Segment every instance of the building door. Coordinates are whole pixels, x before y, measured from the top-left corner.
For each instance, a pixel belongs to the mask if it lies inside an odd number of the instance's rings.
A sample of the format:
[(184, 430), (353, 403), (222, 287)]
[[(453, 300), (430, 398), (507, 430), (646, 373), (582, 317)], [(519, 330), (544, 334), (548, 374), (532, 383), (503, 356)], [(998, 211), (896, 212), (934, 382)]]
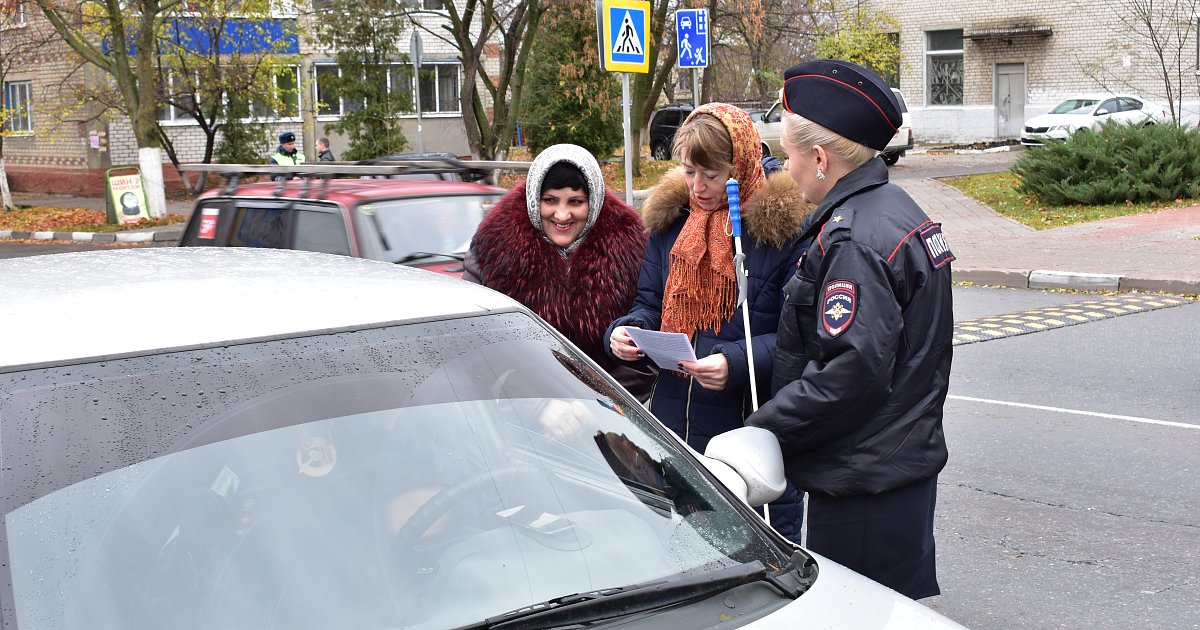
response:
[(1013, 138), (1019, 137), (1024, 123), (1025, 93), (1025, 67), (1023, 63), (1003, 63), (996, 65), (994, 97), (996, 117), (996, 135), (998, 139)]

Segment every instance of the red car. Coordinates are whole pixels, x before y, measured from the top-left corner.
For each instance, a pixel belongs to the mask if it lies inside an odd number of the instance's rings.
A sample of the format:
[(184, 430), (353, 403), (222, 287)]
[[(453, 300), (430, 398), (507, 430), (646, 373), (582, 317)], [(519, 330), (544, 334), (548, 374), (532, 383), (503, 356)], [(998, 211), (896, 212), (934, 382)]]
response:
[[(457, 181), (427, 178), (432, 168), (415, 170), (407, 166), (322, 166), (279, 167), (223, 165), (204, 169), (223, 173), (226, 183), (203, 194), (197, 201), (179, 244), (183, 246), (251, 247), (316, 251), (422, 267), (456, 276), (462, 273), (461, 259), (486, 211), (507, 191), (478, 181)], [(266, 173), (292, 179), (237, 185), (242, 174)], [(479, 173), (474, 169), (461, 179), (470, 180)], [(462, 166), (446, 165), (450, 173)]]

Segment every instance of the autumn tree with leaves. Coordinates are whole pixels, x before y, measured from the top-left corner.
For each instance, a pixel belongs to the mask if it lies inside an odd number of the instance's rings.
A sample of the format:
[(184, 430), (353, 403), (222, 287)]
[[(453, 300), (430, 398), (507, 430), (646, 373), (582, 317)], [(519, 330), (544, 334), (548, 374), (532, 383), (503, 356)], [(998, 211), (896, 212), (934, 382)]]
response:
[[(24, 12), (24, 8), (18, 5), (6, 3), (0, 9), (0, 85), (8, 85), (10, 73), (32, 66), (42, 52), (57, 36), (45, 21), (32, 20)], [(4, 156), (4, 139), (16, 133), (26, 133), (21, 129), (15, 129), (15, 122), (26, 119), (32, 112), (27, 109), (29, 102), (11, 102), (12, 95), (6, 90), (0, 110), (0, 199), (4, 211), (12, 211), (15, 207), (9, 185)]]
[(522, 119), (522, 129), (532, 152), (536, 153), (553, 144), (570, 143), (582, 146), (602, 160), (623, 144), (622, 113), (620, 102), (621, 86), (615, 75), (599, 68), (594, 3), (589, 0), (561, 0), (549, 6), (543, 18), (544, 32), (534, 46), (526, 73), (526, 89), (537, 98), (529, 99)]

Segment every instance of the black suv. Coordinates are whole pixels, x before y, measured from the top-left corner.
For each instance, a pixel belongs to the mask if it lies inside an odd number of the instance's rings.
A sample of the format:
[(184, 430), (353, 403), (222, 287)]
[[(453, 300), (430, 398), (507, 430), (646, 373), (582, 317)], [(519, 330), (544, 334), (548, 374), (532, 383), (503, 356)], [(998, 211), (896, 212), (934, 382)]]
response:
[(649, 129), (649, 142), (653, 159), (666, 160), (671, 158), (673, 140), (676, 131), (694, 108), (690, 105), (684, 104), (666, 106), (655, 111), (650, 118)]

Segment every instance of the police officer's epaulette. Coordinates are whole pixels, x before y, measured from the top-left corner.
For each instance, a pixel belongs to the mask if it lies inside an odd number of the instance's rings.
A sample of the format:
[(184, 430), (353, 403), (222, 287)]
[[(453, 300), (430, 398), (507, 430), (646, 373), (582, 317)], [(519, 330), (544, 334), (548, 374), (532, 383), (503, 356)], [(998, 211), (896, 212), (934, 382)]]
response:
[(855, 211), (852, 203), (846, 203), (831, 210), (823, 225), (818, 232), (816, 238), (824, 247), (834, 240), (845, 240), (851, 238), (852, 228), (854, 221)]

